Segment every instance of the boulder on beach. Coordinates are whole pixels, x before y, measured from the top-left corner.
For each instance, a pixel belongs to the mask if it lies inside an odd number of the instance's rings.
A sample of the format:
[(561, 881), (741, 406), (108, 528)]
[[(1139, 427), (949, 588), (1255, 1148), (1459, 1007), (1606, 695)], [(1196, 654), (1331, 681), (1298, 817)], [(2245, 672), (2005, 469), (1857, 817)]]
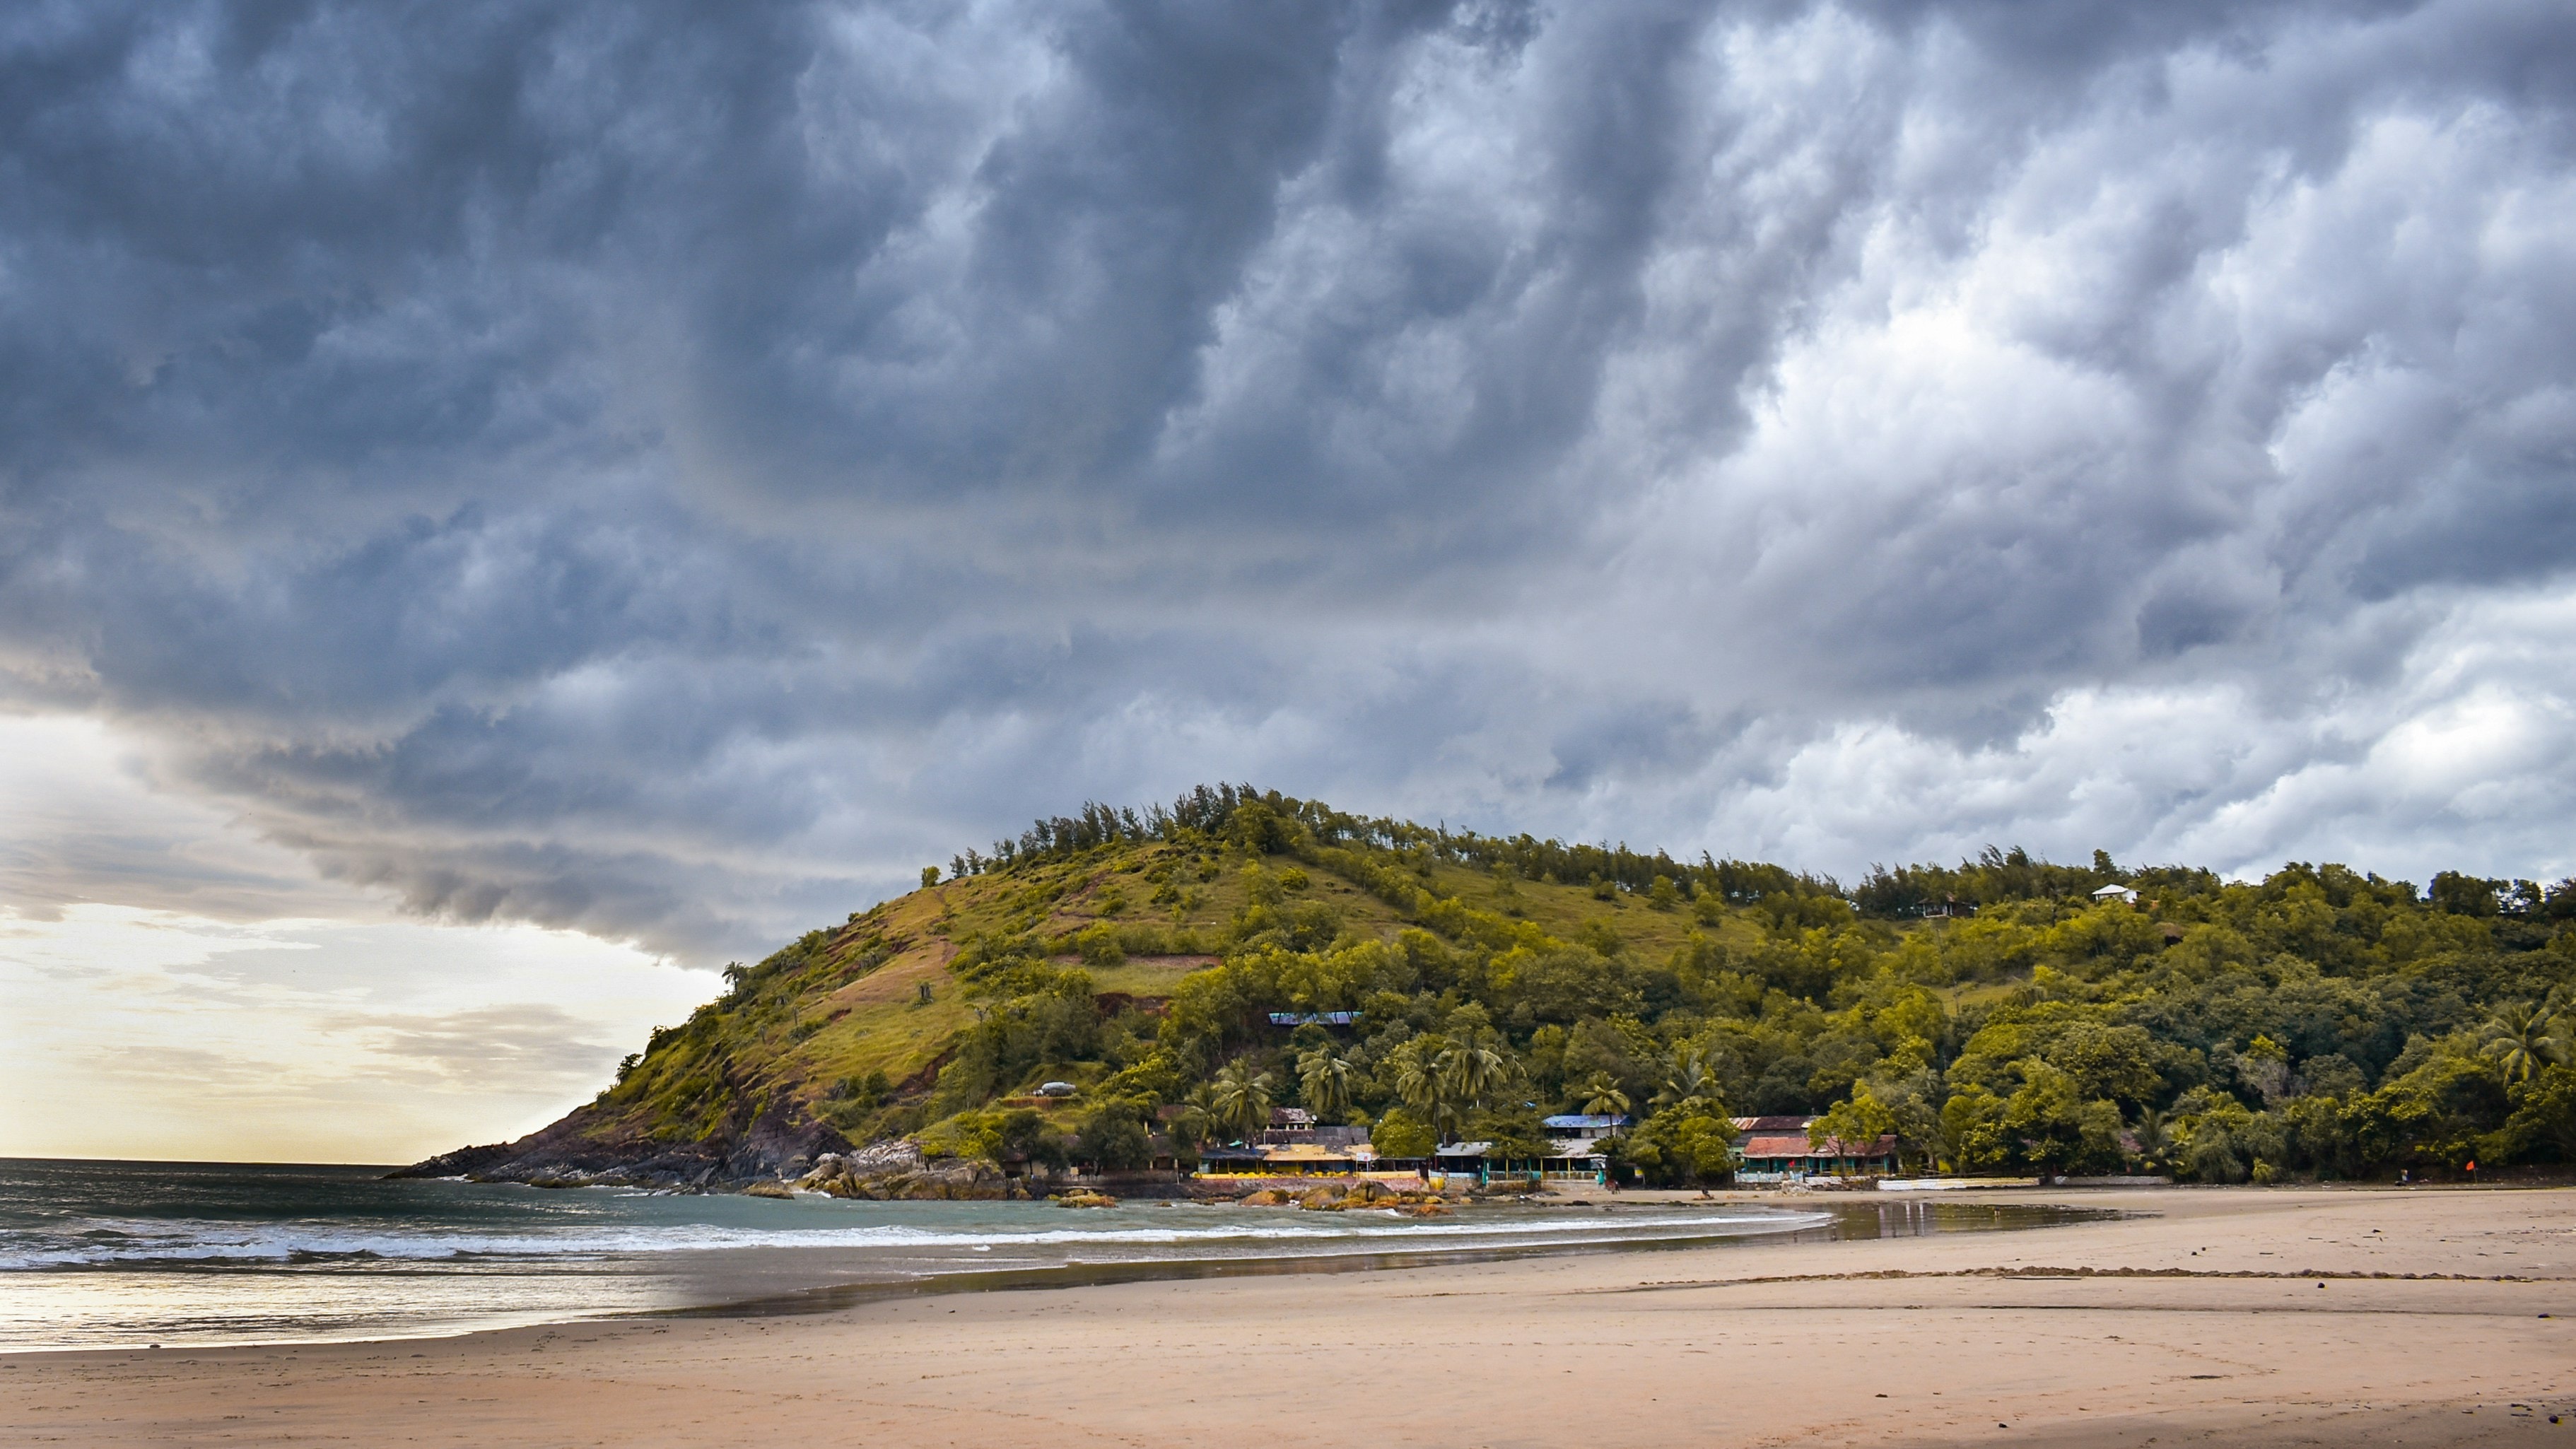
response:
[(824, 1153), (797, 1185), (837, 1197), (872, 1200), (991, 1200), (1026, 1199), (1027, 1191), (1009, 1180), (995, 1163), (981, 1159), (927, 1159), (917, 1143), (907, 1139), (873, 1144), (849, 1154)]
[(1055, 1200), (1059, 1206), (1069, 1208), (1105, 1208), (1119, 1206), (1119, 1200), (1109, 1194), (1087, 1189), (1076, 1189), (1057, 1196)]
[(1345, 1206), (1345, 1195), (1339, 1188), (1331, 1186), (1321, 1186), (1308, 1190), (1297, 1198), (1297, 1204), (1301, 1209), (1313, 1211), (1337, 1211)]

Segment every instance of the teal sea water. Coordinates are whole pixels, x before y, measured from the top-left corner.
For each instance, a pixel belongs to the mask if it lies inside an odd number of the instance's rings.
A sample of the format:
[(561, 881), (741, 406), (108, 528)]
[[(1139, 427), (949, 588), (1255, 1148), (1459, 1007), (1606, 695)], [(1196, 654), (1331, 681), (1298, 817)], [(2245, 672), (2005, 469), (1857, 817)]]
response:
[(1540, 1252), (1654, 1247), (1734, 1239), (1888, 1236), (2041, 1224), (2047, 1211), (1887, 1202), (1775, 1208), (1716, 1203), (1479, 1207), (1442, 1219), (1181, 1204), (1073, 1210), (1037, 1203), (898, 1203), (653, 1194), (620, 1189), (547, 1190), (459, 1181), (383, 1180), (375, 1167), (0, 1160), (0, 1350), (407, 1337), (597, 1316), (686, 1311), (783, 1311), (847, 1301), (851, 1293), (1166, 1274), (1362, 1268)]

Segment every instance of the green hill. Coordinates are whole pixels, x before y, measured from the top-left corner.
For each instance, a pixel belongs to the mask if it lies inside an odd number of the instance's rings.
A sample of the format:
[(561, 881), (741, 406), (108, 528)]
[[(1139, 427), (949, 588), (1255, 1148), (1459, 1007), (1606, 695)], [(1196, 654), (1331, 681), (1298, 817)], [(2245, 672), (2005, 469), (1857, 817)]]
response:
[[(1392, 1156), (1456, 1132), (1535, 1152), (1542, 1112), (1620, 1108), (1643, 1120), (1617, 1150), (1646, 1179), (1680, 1180), (1722, 1169), (1729, 1113), (1822, 1112), (1850, 1133), (1897, 1131), (1908, 1156), (1957, 1170), (2166, 1170), (2214, 1181), (2569, 1160), (2576, 1152), (2576, 1085), (2566, 1014), (2576, 973), (2576, 887), (2439, 876), (2430, 892), (2333, 866), (2290, 865), (2258, 884), (2231, 884), (2202, 869), (2061, 866), (1994, 851), (1959, 866), (1880, 870), (1852, 889), (1773, 866), (1441, 831), (1238, 787), (1206, 788), (1142, 813), (1096, 806), (952, 861), (938, 882), (800, 938), (754, 966), (729, 968), (727, 994), (653, 1037), (595, 1101), (521, 1142), (454, 1152), (410, 1170), (547, 1182), (743, 1183), (828, 1152), (900, 1136), (939, 1156), (1086, 1162), (1113, 1169), (1238, 1133), (1277, 1103), (1368, 1128)], [(1358, 1013), (1351, 1023), (1274, 1022), (1272, 1014)], [(1051, 1080), (1079, 1089), (1061, 1101), (1030, 1095)]]

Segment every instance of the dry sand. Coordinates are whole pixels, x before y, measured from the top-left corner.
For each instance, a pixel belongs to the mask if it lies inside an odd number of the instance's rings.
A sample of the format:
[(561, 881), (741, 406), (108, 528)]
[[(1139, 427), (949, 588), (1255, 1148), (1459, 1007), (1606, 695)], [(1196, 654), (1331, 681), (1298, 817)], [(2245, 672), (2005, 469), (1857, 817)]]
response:
[(1780, 1444), (2576, 1443), (2576, 1191), (2175, 1190), (2056, 1197), (2155, 1216), (2026, 1232), (1562, 1257), (1415, 1270), (993, 1292), (888, 1301), (812, 1316), (575, 1324), (441, 1340), (287, 1348), (22, 1355), (0, 1358), (0, 1437), (13, 1444), (253, 1444), (690, 1445), (773, 1441), (812, 1445), (1362, 1444), (1658, 1446)]

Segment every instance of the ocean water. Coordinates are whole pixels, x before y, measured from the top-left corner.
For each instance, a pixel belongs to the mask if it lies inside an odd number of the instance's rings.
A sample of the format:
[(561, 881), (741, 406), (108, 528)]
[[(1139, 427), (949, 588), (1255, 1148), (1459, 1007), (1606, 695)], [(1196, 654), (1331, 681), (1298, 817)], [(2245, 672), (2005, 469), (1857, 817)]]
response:
[(1046, 1203), (902, 1203), (668, 1195), (604, 1188), (553, 1190), (457, 1181), (383, 1180), (377, 1167), (0, 1160), (0, 1350), (364, 1339), (433, 1335), (589, 1317), (701, 1311), (775, 1312), (836, 1306), (859, 1294), (1131, 1276), (1372, 1268), (1540, 1252), (1655, 1247), (1733, 1239), (1882, 1236), (2040, 1225), (2066, 1216), (2049, 1210), (1893, 1202), (1764, 1208), (1724, 1203), (1476, 1207), (1442, 1219), (1181, 1204), (1069, 1210)]

